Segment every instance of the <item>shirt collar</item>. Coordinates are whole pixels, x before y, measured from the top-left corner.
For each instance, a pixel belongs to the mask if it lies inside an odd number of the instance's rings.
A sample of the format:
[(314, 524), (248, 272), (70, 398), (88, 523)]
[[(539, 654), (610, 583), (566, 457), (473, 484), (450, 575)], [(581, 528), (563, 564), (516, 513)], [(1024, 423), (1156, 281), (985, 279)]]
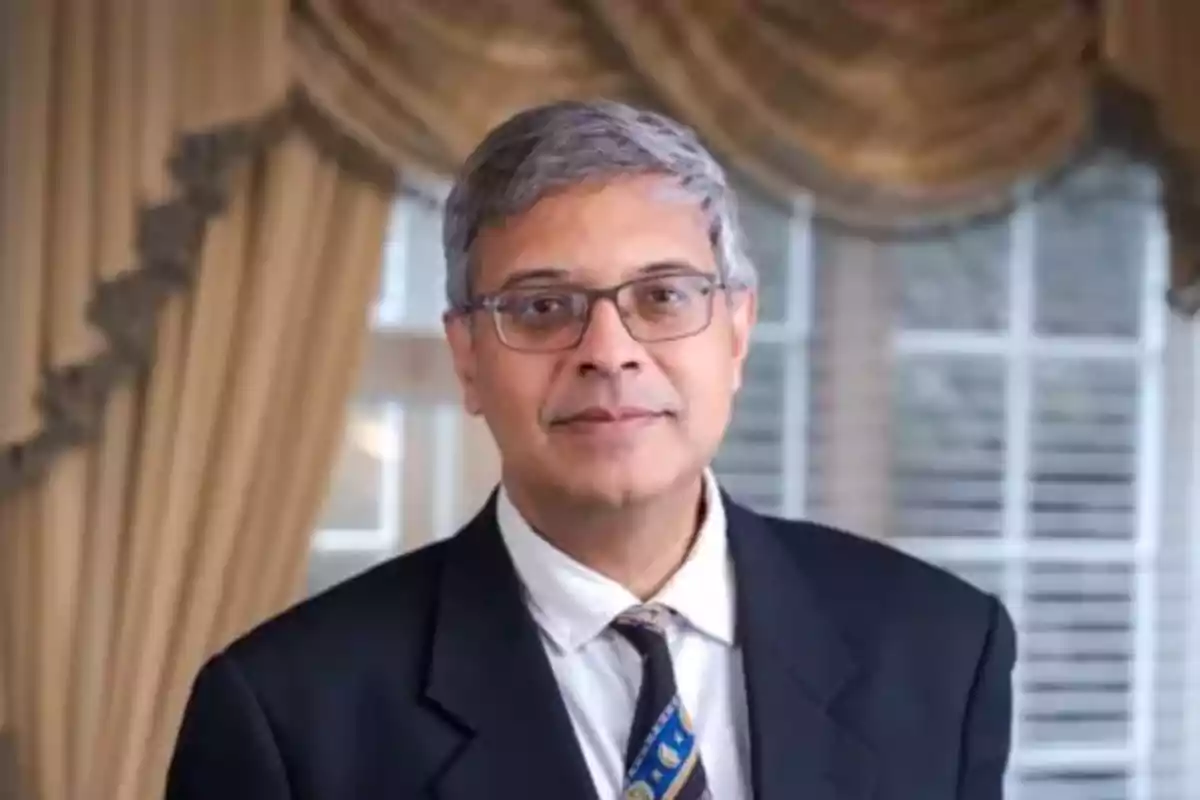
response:
[[(571, 652), (599, 635), (623, 611), (642, 602), (620, 584), (573, 559), (536, 533), (515, 507), (502, 485), (497, 496), (496, 515), (498, 527), (526, 592), (528, 605), (537, 623), (558, 649)], [(669, 607), (700, 632), (728, 645), (734, 644), (734, 614), (733, 570), (728, 556), (726, 515), (715, 477), (706, 470), (704, 477), (706, 515), (687, 559), (651, 601)]]

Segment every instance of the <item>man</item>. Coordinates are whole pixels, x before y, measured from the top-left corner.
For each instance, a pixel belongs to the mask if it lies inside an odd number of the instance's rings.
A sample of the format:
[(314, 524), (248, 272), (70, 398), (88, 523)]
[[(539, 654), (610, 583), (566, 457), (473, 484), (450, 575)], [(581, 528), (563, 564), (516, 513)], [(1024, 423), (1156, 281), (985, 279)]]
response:
[(726, 497), (708, 469), (728, 423), (755, 321), (755, 277), (740, 240), (732, 195), (722, 171), (689, 130), (661, 116), (612, 103), (563, 102), (520, 113), (492, 132), (465, 164), (446, 205), (444, 237), (448, 269), (446, 331), (467, 410), (484, 417), (501, 451), (502, 484), (476, 518), (451, 539), (387, 563), (272, 620), (207, 663), (194, 686), (169, 776), (169, 800), (223, 797), (301, 800), (365, 798), (715, 798), (719, 800), (997, 800), (1009, 750), (1014, 631), (1001, 604), (958, 580), (882, 545), (812, 524), (763, 517)]

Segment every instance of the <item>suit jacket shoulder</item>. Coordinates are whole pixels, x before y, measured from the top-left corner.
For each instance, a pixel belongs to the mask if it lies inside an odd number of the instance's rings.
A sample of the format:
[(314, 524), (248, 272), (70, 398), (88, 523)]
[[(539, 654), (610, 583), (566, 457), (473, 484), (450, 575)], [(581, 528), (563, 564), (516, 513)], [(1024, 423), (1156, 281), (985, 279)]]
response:
[[(982, 680), (1004, 685), (1017, 651), (1012, 619), (999, 599), (939, 566), (925, 561), (888, 544), (817, 523), (760, 516), (768, 535), (778, 543), (780, 552), (787, 553), (797, 579), (805, 585), (804, 600), (817, 606), (863, 671), (864, 688), (874, 688), (881, 696), (900, 686), (909, 696), (908, 702), (943, 720), (963, 720)], [(992, 676), (990, 669), (1006, 674)]]
[(976, 624), (994, 613), (995, 598), (944, 568), (907, 553), (888, 543), (870, 539), (832, 527), (811, 522), (764, 517), (767, 524), (792, 556), (797, 564), (843, 614), (861, 623), (879, 619), (883, 611), (890, 609), (924, 612), (919, 616), (939, 625)]
[[(261, 677), (263, 685), (279, 684), (281, 676), (292, 676), (308, 690), (310, 676), (349, 676), (348, 672), (367, 672), (378, 668), (394, 672), (398, 667), (419, 662), (418, 645), (432, 637), (432, 608), (448, 544), (443, 541), (390, 559), (316, 595), (303, 600), (248, 632), (230, 645), (225, 653), (253, 678)], [(364, 641), (373, 644), (364, 649)], [(397, 676), (402, 684), (405, 676)]]
[(395, 558), (301, 603), (255, 628), (210, 660), (197, 677), (176, 750), (169, 782), (172, 800), (220, 796), (253, 796), (261, 799), (435, 796), (455, 800), (489, 795), (496, 785), (522, 785), (535, 771), (551, 796), (585, 797), (590, 783), (549, 665), (489, 507), (449, 540)]

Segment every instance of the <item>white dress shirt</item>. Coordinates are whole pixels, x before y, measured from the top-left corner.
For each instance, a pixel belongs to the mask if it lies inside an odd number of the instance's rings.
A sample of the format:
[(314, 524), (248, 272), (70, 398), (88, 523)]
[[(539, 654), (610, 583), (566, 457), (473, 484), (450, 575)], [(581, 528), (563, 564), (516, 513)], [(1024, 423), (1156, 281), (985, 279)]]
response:
[[(533, 531), (501, 487), (497, 504), (497, 523), (526, 591), (526, 601), (538, 627), (600, 800), (616, 800), (622, 796), (625, 752), (642, 676), (641, 658), (625, 639), (607, 626), (623, 611), (642, 602), (625, 587), (568, 556)], [(712, 474), (705, 474), (706, 516), (687, 560), (651, 602), (667, 606), (678, 614), (667, 632), (680, 698), (692, 717), (711, 795), (719, 800), (749, 800), (751, 796), (747, 716), (741, 652), (735, 640), (734, 575), (728, 552), (725, 512)]]

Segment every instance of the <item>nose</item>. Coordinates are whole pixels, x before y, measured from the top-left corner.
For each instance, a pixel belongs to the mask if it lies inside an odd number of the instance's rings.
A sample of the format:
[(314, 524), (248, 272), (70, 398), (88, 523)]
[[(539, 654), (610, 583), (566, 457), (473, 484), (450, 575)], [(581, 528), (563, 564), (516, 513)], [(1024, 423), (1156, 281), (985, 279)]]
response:
[(591, 316), (583, 337), (574, 352), (575, 368), (581, 376), (596, 374), (610, 376), (625, 372), (637, 372), (642, 369), (645, 357), (645, 350), (629, 333), (614, 302), (606, 299), (598, 301), (591, 311)]

